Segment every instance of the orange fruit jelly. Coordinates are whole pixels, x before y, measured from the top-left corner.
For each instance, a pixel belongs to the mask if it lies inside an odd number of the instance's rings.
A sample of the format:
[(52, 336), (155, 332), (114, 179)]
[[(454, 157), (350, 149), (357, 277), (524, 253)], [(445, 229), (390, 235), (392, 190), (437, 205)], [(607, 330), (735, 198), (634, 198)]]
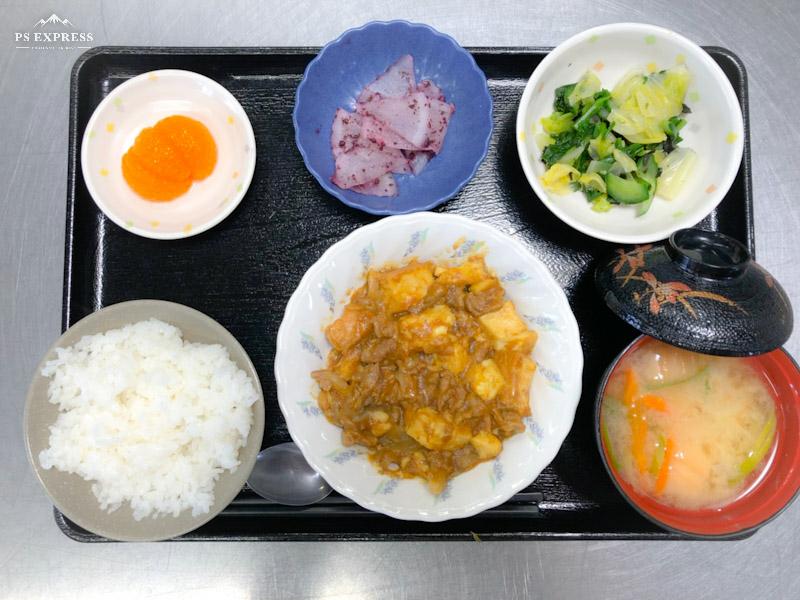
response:
[(162, 119), (152, 127), (143, 129), (122, 159), (122, 173), (127, 183), (139, 195), (146, 199), (156, 201), (169, 201), (185, 193), (194, 182), (206, 178), (213, 170), (217, 160), (217, 146), (207, 127), (197, 120), (184, 116), (176, 115)]

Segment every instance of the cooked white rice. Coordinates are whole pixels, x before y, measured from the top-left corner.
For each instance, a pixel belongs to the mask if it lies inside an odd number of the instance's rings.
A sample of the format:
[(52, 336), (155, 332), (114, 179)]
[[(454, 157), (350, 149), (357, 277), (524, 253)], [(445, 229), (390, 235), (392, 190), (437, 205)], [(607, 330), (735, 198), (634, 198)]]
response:
[(246, 373), (237, 367), (223, 346), (184, 342), (180, 329), (153, 319), (83, 338), (72, 347), (57, 350), (57, 358), (47, 363), (41, 373), (52, 378), (48, 391), (49, 401), (60, 406), (58, 420), (50, 427), (49, 448), (39, 453), (41, 467), (75, 473), (92, 482), (92, 490), (102, 508), (110, 512), (130, 501), (135, 519), (170, 514), (174, 516), (191, 507), (193, 517), (208, 512), (214, 501), (214, 484), (223, 470), (235, 471), (239, 465), (238, 452), (246, 440), (253, 420), (251, 407), (257, 399), (256, 387)]

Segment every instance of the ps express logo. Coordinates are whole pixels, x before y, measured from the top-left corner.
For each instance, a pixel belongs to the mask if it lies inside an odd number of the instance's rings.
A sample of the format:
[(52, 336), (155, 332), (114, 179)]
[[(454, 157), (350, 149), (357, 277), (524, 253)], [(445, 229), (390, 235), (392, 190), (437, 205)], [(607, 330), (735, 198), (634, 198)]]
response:
[(90, 46), (80, 44), (94, 41), (93, 34), (89, 32), (76, 31), (74, 25), (67, 19), (63, 19), (54, 13), (45, 19), (39, 19), (34, 25), (30, 31), (15, 32), (14, 37), (17, 49), (58, 49), (89, 48)]

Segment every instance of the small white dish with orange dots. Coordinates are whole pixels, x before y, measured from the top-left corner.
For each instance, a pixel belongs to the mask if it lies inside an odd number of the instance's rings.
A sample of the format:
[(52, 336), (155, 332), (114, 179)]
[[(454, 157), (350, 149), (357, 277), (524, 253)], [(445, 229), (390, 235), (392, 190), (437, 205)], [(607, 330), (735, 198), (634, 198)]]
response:
[[(254, 173), (256, 153), (254, 133), (250, 122), (242, 106), (230, 92), (217, 82), (197, 73), (180, 70), (160, 70), (141, 74), (117, 86), (96, 108), (85, 130), (81, 150), (81, 166), (84, 182), (95, 203), (110, 220), (137, 235), (157, 239), (178, 239), (198, 234), (215, 226), (232, 213), (247, 191)], [(212, 174), (200, 181), (196, 181), (186, 193), (170, 201), (156, 202), (145, 199), (136, 194), (123, 177), (121, 163), (123, 157), (141, 131), (172, 115), (183, 115), (198, 120), (208, 128), (217, 146), (217, 161)]]
[[(563, 42), (547, 55), (535, 69), (521, 98), (516, 121), (518, 150), (523, 169), (534, 191), (545, 206), (564, 222), (589, 236), (617, 243), (648, 243), (667, 238), (675, 230), (693, 226), (709, 215), (724, 198), (738, 173), (743, 154), (744, 126), (740, 105), (730, 82), (721, 68), (706, 51), (681, 35), (660, 27), (639, 23), (617, 23), (586, 30)], [(593, 211), (581, 191), (560, 196), (546, 193), (540, 179), (546, 170), (541, 158), (542, 152), (536, 142), (536, 134), (541, 131), (540, 119), (553, 111), (554, 92), (557, 87), (577, 81), (588, 69), (596, 74), (606, 89), (611, 89), (626, 74), (633, 70), (651, 72), (685, 64), (692, 76), (685, 99), (692, 112), (686, 116), (687, 124), (681, 132), (681, 147), (692, 148), (698, 156), (692, 174), (678, 196), (671, 201), (656, 197), (649, 211), (639, 218), (633, 206), (615, 206), (611, 211), (603, 213)]]

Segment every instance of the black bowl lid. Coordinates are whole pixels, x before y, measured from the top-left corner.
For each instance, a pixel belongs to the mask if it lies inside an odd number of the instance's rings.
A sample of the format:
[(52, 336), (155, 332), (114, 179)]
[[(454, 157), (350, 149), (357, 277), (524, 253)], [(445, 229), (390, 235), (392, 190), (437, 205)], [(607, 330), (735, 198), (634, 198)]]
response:
[(606, 303), (613, 312), (639, 331), (675, 346), (702, 353), (729, 356), (745, 356), (763, 354), (783, 345), (790, 337), (793, 327), (793, 311), (787, 295), (779, 283), (762, 267), (753, 260), (743, 244), (721, 233), (692, 228), (675, 231), (666, 242), (618, 249), (610, 261), (599, 263), (595, 273), (595, 282)]

